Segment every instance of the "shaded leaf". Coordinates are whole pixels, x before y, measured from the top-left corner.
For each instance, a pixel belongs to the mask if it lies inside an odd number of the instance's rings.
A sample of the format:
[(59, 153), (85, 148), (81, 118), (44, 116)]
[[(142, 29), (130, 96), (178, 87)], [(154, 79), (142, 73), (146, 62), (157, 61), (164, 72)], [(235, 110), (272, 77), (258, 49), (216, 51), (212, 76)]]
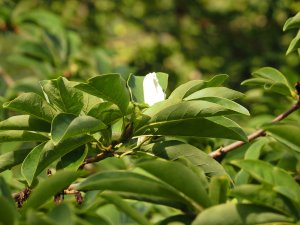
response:
[(27, 142), (41, 142), (49, 140), (45, 135), (38, 133), (37, 133), (30, 131), (12, 130), (8, 131), (0, 131), (0, 143), (7, 142), (14, 142), (18, 141)]
[(103, 102), (93, 106), (87, 113), (87, 115), (94, 117), (102, 121), (107, 125), (115, 122), (119, 119), (122, 118), (122, 114), (118, 107), (112, 103), (110, 102)]
[(230, 181), (228, 177), (229, 176), (215, 176), (211, 178), (209, 186), (209, 196), (212, 203), (212, 205), (216, 205), (224, 203), (226, 203), (227, 199), (227, 195), (229, 190)]
[(51, 128), (50, 123), (48, 123), (43, 120), (38, 119), (28, 115), (20, 115), (16, 116), (13, 116), (7, 119), (0, 122), (0, 130), (25, 130), (34, 131), (49, 132)]
[(4, 225), (14, 225), (16, 221), (18, 214), (17, 209), (11, 204), (10, 203), (5, 197), (0, 195), (0, 209), (1, 207), (0, 214), (0, 223)]
[(0, 155), (0, 173), (6, 170), (11, 168), (16, 165), (20, 164), (26, 157), (31, 150), (32, 149), (19, 149), (14, 151), (13, 151), (5, 153), (5, 154)]
[(78, 178), (80, 174), (75, 172), (69, 171), (58, 171), (57, 173), (51, 176), (50, 176), (38, 184), (28, 199), (24, 204), (22, 208), (22, 212), (24, 213), (26, 211), (30, 208), (34, 208), (35, 209), (39, 207), (55, 195), (63, 190), (67, 187), (74, 181)]

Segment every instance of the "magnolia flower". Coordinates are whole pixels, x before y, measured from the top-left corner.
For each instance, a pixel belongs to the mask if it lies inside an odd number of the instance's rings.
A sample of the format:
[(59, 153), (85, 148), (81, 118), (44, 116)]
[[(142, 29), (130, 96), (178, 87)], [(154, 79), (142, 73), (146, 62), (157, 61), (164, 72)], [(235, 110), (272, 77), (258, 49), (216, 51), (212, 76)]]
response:
[(165, 93), (164, 93), (162, 88), (159, 83), (158, 79), (155, 72), (154, 72), (146, 75), (143, 82), (144, 96), (144, 102), (151, 106), (158, 102), (165, 100)]

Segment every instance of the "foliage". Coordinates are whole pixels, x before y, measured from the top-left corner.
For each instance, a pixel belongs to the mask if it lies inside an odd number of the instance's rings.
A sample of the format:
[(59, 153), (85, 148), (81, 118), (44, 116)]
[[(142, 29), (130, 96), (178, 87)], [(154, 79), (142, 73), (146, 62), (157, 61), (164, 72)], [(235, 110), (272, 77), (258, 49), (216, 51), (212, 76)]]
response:
[[(0, 122), (0, 141), (1, 145), (0, 166), (0, 224), (170, 224), (174, 223), (185, 224), (298, 224), (300, 220), (299, 151), (299, 114), (296, 110), (300, 107), (300, 83), (293, 87), (294, 80), (274, 68), (264, 67), (255, 71), (252, 78), (242, 83), (254, 87), (244, 95), (223, 85), (229, 75), (221, 74), (206, 80), (192, 80), (182, 84), (173, 90), (166, 99), (150, 106), (144, 97), (149, 88), (144, 87), (151, 81), (165, 92), (168, 87), (168, 74), (157, 72), (151, 80), (132, 74), (108, 73), (91, 77), (85, 81), (67, 79), (68, 76), (51, 77), (55, 71), (62, 74), (72, 68), (73, 62), (81, 60), (71, 54), (76, 39), (74, 35), (51, 25), (57, 20), (44, 11), (34, 11), (19, 18), (21, 23), (47, 17), (38, 24), (53, 31), (39, 30), (38, 37), (44, 37), (49, 46), (34, 41), (25, 43), (22, 48), (38, 48), (31, 65), (43, 75), (43, 80), (33, 85), (14, 85), (22, 94), (7, 96), (2, 109), (7, 118)], [(244, 144), (215, 159), (210, 156), (213, 150), (232, 141), (240, 141)], [(254, 111), (250, 121), (249, 112), (241, 103), (240, 97), (250, 104), (253, 94), (261, 98), (255, 100), (255, 104), (262, 106), (272, 105), (272, 111), (266, 112), (264, 108)], [(286, 22), (285, 30), (300, 28), (298, 13)], [(265, 136), (249, 141), (246, 134), (261, 127)], [(298, 51), (298, 35), (291, 43), (287, 53)], [(272, 113), (280, 113), (286, 110), (270, 124)], [(21, 54), (22, 61), (29, 58)], [(61, 35), (58, 39), (53, 33)], [(27, 26), (28, 32), (33, 27)], [(83, 61), (88, 60), (81, 55)]]

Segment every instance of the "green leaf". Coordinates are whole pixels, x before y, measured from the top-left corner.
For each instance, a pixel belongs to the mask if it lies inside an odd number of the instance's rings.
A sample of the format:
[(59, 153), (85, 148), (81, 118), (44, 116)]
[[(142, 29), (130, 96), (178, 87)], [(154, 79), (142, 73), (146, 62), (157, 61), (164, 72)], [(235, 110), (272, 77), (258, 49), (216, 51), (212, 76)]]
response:
[(80, 116), (78, 117), (72, 114), (62, 113), (60, 114), (59, 114), (53, 119), (51, 131), (51, 136), (54, 144), (56, 145), (65, 139), (75, 136), (83, 134), (86, 134), (98, 131), (107, 127), (106, 126), (102, 121), (90, 116)]
[[(248, 159), (259, 159), (260, 154), (261, 150), (269, 141), (267, 138), (261, 138), (251, 143), (250, 147), (246, 150), (245, 157), (243, 158)], [(235, 184), (238, 185), (248, 183), (249, 177), (250, 177), (248, 173), (246, 171), (242, 170), (240, 170), (237, 174), (235, 178)]]
[(196, 218), (191, 225), (217, 225), (215, 224), (222, 225), (245, 225), (262, 224), (276, 222), (292, 222), (293, 220), (283, 215), (279, 214), (272, 210), (265, 207), (249, 204), (242, 204), (226, 203), (209, 208), (201, 213)]
[(56, 168), (59, 169), (63, 169), (74, 170), (74, 171), (78, 170), (78, 169), (84, 161), (88, 153), (88, 149), (83, 146), (82, 146), (64, 155), (58, 163)]
[(257, 78), (250, 79), (243, 82), (242, 81), (242, 85), (263, 85), (266, 90), (269, 90), (287, 96), (292, 96), (293, 91), (284, 75), (279, 71), (273, 68), (269, 67), (264, 67), (254, 72), (253, 73), (252, 75)]
[(216, 205), (224, 203), (226, 203), (227, 199), (228, 190), (229, 190), (230, 181), (228, 178), (228, 176), (215, 176), (211, 178), (209, 186), (209, 197), (212, 203), (212, 205)]
[(46, 136), (42, 134), (29, 131), (11, 130), (9, 131), (0, 131), (0, 143), (9, 142), (14, 142), (18, 141), (25, 142), (41, 142), (49, 140)]
[(195, 208), (200, 211), (204, 208), (209, 207), (211, 204), (210, 200), (206, 191), (204, 182), (200, 179), (199, 179), (198, 175), (189, 168), (181, 163), (177, 162), (173, 162), (160, 160), (152, 160), (154, 161), (143, 162), (137, 165), (146, 171), (153, 175), (162, 181), (174, 188), (178, 191), (190, 201)]
[(118, 107), (112, 103), (110, 102), (103, 102), (93, 106), (88, 112), (87, 115), (94, 117), (102, 121), (107, 125), (115, 122), (119, 119), (122, 118), (122, 114)]
[(26, 224), (35, 225), (42, 225), (40, 224), (47, 225), (58, 225), (53, 221), (49, 219), (49, 218), (42, 214), (33, 210), (34, 209), (31, 209), (27, 211), (26, 216)]
[(16, 116), (13, 116), (5, 120), (0, 122), (0, 130), (25, 130), (34, 131), (49, 132), (51, 128), (50, 123), (48, 123), (43, 120), (38, 119), (28, 115), (20, 115)]
[(181, 85), (174, 90), (169, 97), (169, 99), (183, 99), (188, 96), (192, 94), (197, 91), (198, 91), (207, 87), (217, 86), (223, 83), (228, 77), (228, 75), (222, 74), (221, 75), (217, 75), (210, 80), (209, 81), (197, 80), (193, 80)]
[(235, 197), (242, 200), (247, 200), (255, 204), (265, 206), (271, 208), (289, 216), (292, 216), (297, 217), (295, 212), (295, 208), (292, 205), (287, 198), (275, 192), (270, 186), (264, 185), (245, 184), (240, 186), (233, 189), (230, 194)]
[(3, 108), (7, 108), (24, 113), (34, 116), (38, 118), (46, 121), (51, 122), (54, 117), (56, 113), (55, 109), (49, 104), (40, 96), (34, 93), (24, 93), (19, 96), (10, 102), (4, 103)]
[(158, 181), (143, 175), (137, 173), (125, 171), (103, 171), (105, 172), (100, 172), (89, 177), (79, 184), (77, 190), (87, 191), (88, 190), (107, 190), (114, 191), (122, 193), (129, 193), (133, 195), (139, 195), (153, 198), (154, 199), (175, 200), (179, 201), (182, 200), (175, 191), (171, 189), (162, 183)]
[(295, 38), (291, 41), (289, 46), (286, 52), (286, 55), (290, 54), (290, 53), (299, 49), (300, 47), (300, 32), (298, 32)]
[(16, 165), (20, 164), (26, 157), (31, 150), (32, 149), (19, 149), (14, 151), (13, 151), (5, 153), (5, 154), (0, 155), (0, 173), (6, 170), (11, 168)]
[(82, 136), (78, 136), (67, 139), (57, 145), (54, 145), (52, 141), (48, 141), (44, 147), (42, 156), (41, 157), (35, 176), (39, 175), (40, 173), (55, 161), (62, 157), (73, 150), (93, 140), (93, 137), (86, 135), (80, 135)]
[(186, 100), (191, 100), (200, 99), (208, 97), (215, 97), (224, 98), (232, 100), (244, 97), (244, 94), (240, 92), (224, 87), (208, 87), (195, 92), (183, 99)]
[(8, 185), (5, 181), (5, 180), (1, 175), (0, 177), (0, 196), (1, 196), (7, 200), (8, 204), (9, 204), (15, 208), (16, 207), (16, 203), (12, 197), (12, 195), (10, 189)]
[(280, 168), (274, 166), (266, 162), (257, 160), (243, 160), (239, 161), (234, 161), (231, 163), (243, 169), (247, 172), (253, 177), (260, 182), (264, 184), (269, 184), (273, 186), (273, 190), (285, 196), (300, 206), (300, 188), (296, 181), (284, 170)]
[(199, 149), (189, 144), (174, 140), (159, 142), (154, 144), (151, 150), (156, 156), (169, 160), (176, 160), (183, 157), (189, 160), (193, 164), (200, 167), (208, 177), (216, 176), (228, 176), (226, 172), (222, 166), (215, 160)]
[[(135, 135), (156, 135), (179, 136), (211, 137), (217, 137), (247, 141), (246, 135), (240, 127), (234, 122), (228, 118), (217, 116), (232, 112), (216, 104), (200, 101), (193, 101), (191, 102), (183, 102), (166, 108), (155, 115), (151, 119), (147, 124), (135, 131)], [(211, 118), (205, 117), (207, 116), (211, 116)]]
[(52, 209), (48, 215), (48, 217), (54, 221), (55, 221), (56, 224), (71, 225), (75, 224), (74, 223), (72, 219), (73, 215), (73, 214), (69, 206), (65, 204), (61, 204), (57, 205)]
[(69, 81), (65, 78), (61, 77), (58, 78), (53, 80), (47, 80), (41, 81), (41, 85), (44, 93), (47, 99), (51, 105), (55, 105), (58, 110), (62, 112), (71, 113), (77, 115), (80, 113), (84, 105), (84, 100), (83, 93), (77, 89), (73, 87), (75, 85)]
[(123, 114), (126, 114), (127, 109), (130, 99), (129, 93), (126, 86), (126, 82), (123, 79), (119, 74), (106, 74), (98, 76), (92, 78), (88, 80), (88, 83), (84, 84), (85, 83), (81, 83), (75, 86), (77, 88), (92, 95), (102, 98), (106, 100), (114, 103), (119, 107)]
[(118, 195), (110, 193), (111, 194), (102, 194), (101, 196), (109, 202), (113, 204), (119, 209), (125, 213), (139, 224), (142, 225), (150, 225), (151, 223), (142, 215), (138, 211), (131, 207), (131, 205), (130, 205), (120, 197)]
[[(136, 102), (143, 103), (144, 101), (144, 93), (143, 86), (144, 76), (136, 76), (132, 74), (131, 74), (128, 79), (127, 84), (130, 90), (131, 98), (132, 100)], [(162, 87), (163, 91), (166, 91), (168, 83), (168, 74), (157, 72), (156, 75), (160, 85)]]
[(34, 148), (27, 156), (23, 162), (22, 164), (21, 171), (21, 172), (27, 183), (29, 187), (31, 186), (33, 181), (35, 177), (36, 171), (38, 167), (42, 153), (43, 153), (44, 147), (46, 143), (42, 143)]
[(270, 124), (263, 126), (263, 130), (264, 129), (280, 142), (284, 144), (295, 151), (300, 152), (300, 141), (299, 136), (300, 132), (300, 128), (298, 124), (284, 123), (277, 123), (275, 124)]
[(290, 18), (286, 21), (284, 25), (283, 30), (284, 31), (292, 29), (299, 28), (300, 26), (300, 12), (298, 12), (295, 16)]
[(10, 203), (4, 196), (0, 196), (0, 209), (1, 207), (0, 214), (0, 224), (7, 225), (14, 225), (16, 221), (18, 214), (17, 209), (11, 204)]
[(38, 209), (36, 208), (38, 208), (48, 200), (58, 193), (65, 189), (67, 187), (73, 182), (80, 176), (80, 174), (75, 172), (69, 171), (58, 171), (57, 173), (47, 178), (39, 183), (23, 206), (22, 210), (23, 214), (25, 212), (30, 208)]

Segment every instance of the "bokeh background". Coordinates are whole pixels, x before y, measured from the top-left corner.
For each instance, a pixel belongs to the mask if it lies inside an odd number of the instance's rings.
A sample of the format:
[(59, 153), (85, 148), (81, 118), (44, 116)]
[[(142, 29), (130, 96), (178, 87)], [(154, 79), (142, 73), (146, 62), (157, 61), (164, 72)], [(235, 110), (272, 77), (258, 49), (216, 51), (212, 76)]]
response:
[(37, 80), (53, 78), (61, 75), (74, 80), (85, 79), (95, 75), (113, 72), (121, 73), (125, 77), (132, 73), (139, 75), (145, 75), (150, 72), (161, 71), (170, 74), (170, 89), (185, 81), (192, 79), (204, 79), (216, 74), (225, 73), (231, 76), (227, 85), (240, 90), (240, 82), (249, 77), (252, 71), (262, 66), (271, 66), (280, 70), (285, 74), (296, 74), (299, 69), (299, 61), (296, 53), (285, 57), (285, 52), (295, 33), (291, 32), (283, 33), (282, 28), (287, 18), (293, 16), (300, 8), (300, 3), (290, 0), (153, 0), (149, 1), (125, 0), (0, 0), (0, 95), (6, 99), (12, 97), (19, 91), (29, 91), (37, 89)]

